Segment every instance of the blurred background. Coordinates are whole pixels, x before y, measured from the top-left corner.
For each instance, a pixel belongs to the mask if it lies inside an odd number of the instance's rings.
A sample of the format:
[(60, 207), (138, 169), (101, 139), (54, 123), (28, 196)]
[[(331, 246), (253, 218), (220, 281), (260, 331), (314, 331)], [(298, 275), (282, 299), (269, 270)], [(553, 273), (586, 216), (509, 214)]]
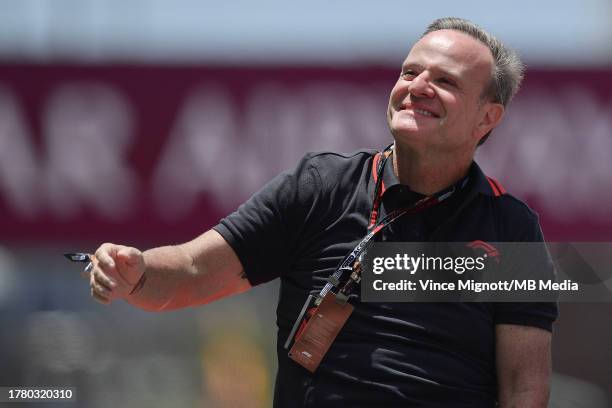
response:
[[(60, 254), (75, 251), (93, 251), (104, 240), (143, 247), (186, 241), (211, 227), (280, 171), (293, 166), (306, 151), (382, 148), (391, 141), (384, 119), (388, 95), (410, 46), (431, 21), (442, 16), (458, 16), (473, 20), (519, 51), (528, 66), (526, 79), (505, 120), (477, 155), (484, 170), (538, 211), (548, 241), (612, 241), (612, 4), (609, 0), (484, 2), (439, 1), (421, 5), (397, 0), (384, 2), (314, 1), (294, 5), (280, 0), (217, 2), (191, 0), (4, 0), (0, 6), (0, 386), (61, 385), (77, 387), (78, 407), (270, 407), (275, 371), (275, 311), (278, 283), (270, 283), (245, 294), (196, 309), (157, 314), (138, 311), (120, 301), (107, 308), (90, 300), (87, 282), (79, 277), (80, 265), (69, 264)], [(552, 407), (608, 407), (612, 400), (612, 306), (608, 304), (562, 304), (553, 343)]]

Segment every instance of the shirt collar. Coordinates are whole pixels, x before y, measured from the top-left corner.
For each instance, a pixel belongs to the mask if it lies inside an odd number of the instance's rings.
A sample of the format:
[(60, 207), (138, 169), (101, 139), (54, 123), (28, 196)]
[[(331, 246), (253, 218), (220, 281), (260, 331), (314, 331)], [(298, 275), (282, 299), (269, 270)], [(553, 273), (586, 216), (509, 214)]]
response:
[(484, 195), (491, 196), (498, 196), (504, 193), (506, 191), (499, 191), (500, 186), (494, 187), (499, 190), (494, 190), (491, 179), (486, 176), (482, 170), (477, 164), (476, 162), (472, 162), (469, 172), (470, 182), (468, 188), (472, 189), (477, 192)]
[[(491, 196), (498, 196), (499, 194), (492, 188), (491, 183), (482, 170), (475, 161), (473, 161), (468, 172), (469, 181), (466, 187), (468, 191), (472, 190), (484, 195)], [(382, 178), (383, 188), (383, 194), (392, 187), (397, 185), (401, 185), (393, 170), (392, 156), (390, 157), (383, 170)]]

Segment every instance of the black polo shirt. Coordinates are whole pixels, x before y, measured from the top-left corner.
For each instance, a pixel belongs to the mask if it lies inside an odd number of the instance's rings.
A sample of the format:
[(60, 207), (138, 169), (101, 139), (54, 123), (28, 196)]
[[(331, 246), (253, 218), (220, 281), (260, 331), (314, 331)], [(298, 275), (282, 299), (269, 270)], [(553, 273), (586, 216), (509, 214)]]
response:
[[(366, 233), (374, 192), (372, 165), (375, 150), (363, 150), (350, 154), (324, 153), (308, 153), (294, 170), (279, 175), (215, 227), (237, 253), (252, 286), (280, 277), (281, 283), (277, 317), (278, 372), (275, 391), (275, 407), (363, 406), (494, 407), (496, 399), (495, 342), (495, 324), (505, 323), (534, 326), (550, 330), (557, 313), (556, 304), (510, 303), (362, 303), (358, 297), (354, 302), (355, 310), (326, 355), (316, 372), (312, 374), (288, 358), (283, 345), (306, 297), (313, 290), (320, 290), (343, 258)], [(499, 184), (485, 176), (474, 162), (470, 169), (466, 186), (441, 203), (417, 214), (401, 217), (377, 238), (389, 241), (492, 242), (539, 242), (543, 239), (536, 214), (523, 203), (505, 192)], [(385, 188), (381, 209), (384, 213), (413, 202), (422, 197), (399, 183), (389, 162), (382, 175)]]

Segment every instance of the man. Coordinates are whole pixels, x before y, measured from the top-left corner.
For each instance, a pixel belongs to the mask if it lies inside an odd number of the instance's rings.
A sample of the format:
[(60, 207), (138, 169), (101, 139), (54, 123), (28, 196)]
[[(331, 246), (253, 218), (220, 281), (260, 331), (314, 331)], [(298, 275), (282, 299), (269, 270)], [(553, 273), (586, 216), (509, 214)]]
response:
[(158, 311), (204, 304), (278, 277), (282, 280), (277, 314), (279, 367), (275, 395), (275, 406), (397, 406), (508, 407), (546, 407), (548, 397), (551, 327), (557, 313), (555, 304), (477, 303), (364, 303), (355, 295), (349, 301), (355, 308), (314, 374), (289, 359), (283, 345), (308, 293), (320, 291), (338, 265), (381, 217), (434, 196), (437, 204), (398, 218), (375, 238), (384, 241), (543, 241), (536, 215), (525, 205), (506, 193), (497, 182), (484, 176), (473, 160), (476, 149), (501, 121), (506, 106), (518, 89), (523, 67), (517, 57), (480, 28), (465, 20), (451, 18), (436, 20), (413, 47), (402, 66), (400, 77), (391, 92), (387, 115), (395, 145), (382, 156), (366, 149), (349, 155), (329, 153), (307, 154), (293, 171), (281, 174), (213, 229), (185, 244), (145, 250), (105, 243), (96, 252), (90, 280), (92, 296), (104, 304), (119, 298), (145, 310)]

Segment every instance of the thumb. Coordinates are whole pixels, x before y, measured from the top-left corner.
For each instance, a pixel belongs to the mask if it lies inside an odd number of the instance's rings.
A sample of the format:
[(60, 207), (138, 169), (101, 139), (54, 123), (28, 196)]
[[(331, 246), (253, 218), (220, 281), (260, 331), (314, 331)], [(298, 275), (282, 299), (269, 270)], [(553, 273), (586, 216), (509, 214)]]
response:
[(132, 247), (123, 247), (117, 251), (116, 256), (118, 264), (118, 271), (126, 282), (131, 285), (135, 285), (141, 277), (145, 268), (143, 255), (141, 251)]

